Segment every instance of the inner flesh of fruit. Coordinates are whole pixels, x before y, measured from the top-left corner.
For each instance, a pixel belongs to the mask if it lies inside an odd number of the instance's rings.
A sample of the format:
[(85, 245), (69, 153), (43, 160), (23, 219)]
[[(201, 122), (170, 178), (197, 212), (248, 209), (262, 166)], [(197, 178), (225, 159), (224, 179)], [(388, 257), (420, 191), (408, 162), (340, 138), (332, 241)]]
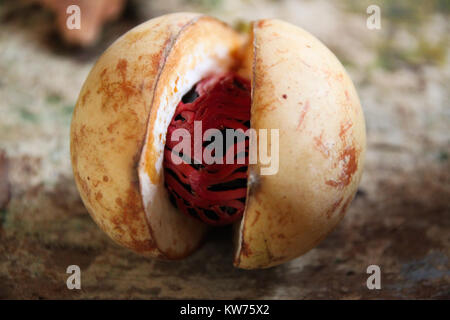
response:
[[(172, 204), (180, 209), (183, 213), (200, 220), (208, 224), (218, 226), (230, 224), (239, 219), (243, 214), (247, 189), (247, 174), (249, 139), (243, 134), (250, 126), (250, 109), (251, 103), (250, 82), (232, 72), (208, 76), (201, 80), (187, 93), (183, 97), (179, 103), (167, 131), (163, 163), (165, 184)], [(182, 141), (175, 134), (177, 129), (186, 129), (190, 135), (190, 141), (191, 154), (182, 154), (176, 146)], [(204, 157), (194, 157), (195, 143), (201, 143), (201, 156), (207, 148), (216, 159), (221, 158), (223, 162), (209, 164), (204, 161)], [(222, 150), (218, 150), (215, 137), (208, 138), (207, 129), (218, 129), (221, 133), (223, 144)], [(201, 124), (201, 130), (200, 135), (194, 133), (194, 120)], [(227, 129), (240, 130), (235, 132), (235, 137), (227, 139)], [(231, 152), (235, 153), (233, 158), (225, 156)]]

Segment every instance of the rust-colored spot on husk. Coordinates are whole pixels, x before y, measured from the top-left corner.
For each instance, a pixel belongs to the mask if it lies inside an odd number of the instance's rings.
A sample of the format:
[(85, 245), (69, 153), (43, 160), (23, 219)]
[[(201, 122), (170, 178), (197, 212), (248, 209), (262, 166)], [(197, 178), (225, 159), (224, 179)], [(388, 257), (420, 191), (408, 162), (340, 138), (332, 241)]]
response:
[(357, 152), (354, 146), (346, 147), (339, 156), (339, 160), (343, 162), (343, 167), (340, 175), (339, 175), (338, 179), (334, 180), (327, 180), (325, 184), (335, 187), (342, 188), (350, 184), (352, 176), (356, 171), (358, 166), (357, 159)]
[(309, 100), (306, 100), (305, 104), (300, 113), (299, 122), (298, 120), (297, 130), (301, 129), (301, 127), (304, 121), (306, 115), (309, 110), (310, 106)]
[(327, 210), (326, 215), (327, 219), (330, 219), (343, 200), (342, 196), (338, 201), (334, 202), (332, 206)]
[(148, 232), (148, 226), (142, 224), (144, 211), (141, 198), (138, 189), (131, 187), (127, 190), (125, 199), (116, 198), (116, 204), (120, 207), (121, 211), (112, 218), (112, 222), (116, 225), (128, 229), (128, 235), (131, 239), (127, 243), (132, 246), (133, 250), (139, 252), (143, 252), (151, 250), (155, 248), (154, 243), (150, 240), (138, 240), (139, 234), (144, 234), (144, 232)]
[(261, 212), (257, 210), (255, 210), (256, 215), (255, 216), (254, 220), (252, 222), (251, 226), (253, 227), (258, 220), (261, 214)]
[(83, 106), (86, 104), (86, 101), (89, 96), (91, 92), (89, 89), (83, 94), (81, 101)]
[(349, 196), (347, 200), (345, 202), (341, 209), (340, 214), (341, 216), (345, 215), (346, 212), (353, 198), (352, 196)]
[(348, 130), (352, 127), (352, 122), (350, 121), (348, 121), (344, 123), (341, 123), (340, 128), (339, 137), (340, 135), (341, 140), (344, 140)]
[(313, 139), (316, 147), (322, 155), (326, 158), (330, 156), (330, 149), (324, 144), (323, 139), (323, 133), (318, 137), (314, 137)]
[(251, 255), (252, 253), (252, 252), (248, 244), (249, 243), (247, 243), (243, 241), (242, 243), (241, 250), (241, 255), (247, 257)]

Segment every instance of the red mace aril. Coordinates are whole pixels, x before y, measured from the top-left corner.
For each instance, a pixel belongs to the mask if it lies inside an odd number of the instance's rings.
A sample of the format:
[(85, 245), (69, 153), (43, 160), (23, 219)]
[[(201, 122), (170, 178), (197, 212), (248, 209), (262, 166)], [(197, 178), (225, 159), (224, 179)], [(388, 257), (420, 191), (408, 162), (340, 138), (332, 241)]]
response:
[[(208, 224), (218, 226), (232, 223), (241, 217), (244, 211), (247, 188), (247, 173), (249, 140), (242, 134), (250, 127), (250, 109), (251, 103), (250, 82), (229, 71), (228, 73), (209, 76), (197, 83), (183, 98), (179, 103), (167, 131), (163, 165), (165, 182), (172, 204), (180, 209), (183, 213), (201, 220)], [(222, 163), (207, 164), (203, 159), (193, 159), (195, 139), (199, 139), (194, 134), (194, 121), (201, 121), (202, 135), (209, 129), (218, 129), (222, 134), (223, 149), (221, 154), (216, 154), (217, 150), (211, 150), (212, 155), (217, 159), (222, 159)], [(172, 141), (172, 135), (176, 129), (184, 129), (189, 132), (191, 139), (191, 155), (177, 154), (173, 149), (180, 141)], [(210, 148), (215, 140), (205, 135), (202, 141), (202, 156), (205, 149)], [(243, 130), (235, 134), (237, 138), (227, 139), (226, 129)], [(235, 154), (232, 163), (227, 163), (226, 155), (231, 152)], [(174, 164), (173, 157), (180, 157), (184, 160), (179, 164)], [(239, 161), (238, 157), (245, 157), (245, 162)], [(245, 144), (245, 153), (239, 152), (244, 149), (241, 144)]]

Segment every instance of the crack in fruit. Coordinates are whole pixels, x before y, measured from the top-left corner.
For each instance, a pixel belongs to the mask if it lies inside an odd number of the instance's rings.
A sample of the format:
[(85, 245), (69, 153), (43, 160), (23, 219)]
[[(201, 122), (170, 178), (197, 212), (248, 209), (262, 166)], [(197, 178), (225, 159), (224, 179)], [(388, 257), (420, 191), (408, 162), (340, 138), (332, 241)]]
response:
[[(250, 82), (233, 73), (229, 73), (212, 75), (203, 79), (184, 95), (177, 107), (167, 131), (163, 163), (165, 183), (172, 204), (180, 209), (183, 213), (200, 220), (208, 224), (217, 226), (229, 224), (240, 218), (244, 211), (247, 188), (247, 176), (249, 139), (241, 135), (230, 141), (226, 138), (226, 129), (241, 130), (246, 131), (250, 126), (250, 107), (251, 103)], [(216, 149), (210, 150), (213, 157), (222, 159), (222, 163), (207, 164), (202, 160), (196, 159), (194, 164), (190, 156), (175, 152), (173, 148), (180, 142), (171, 140), (176, 129), (184, 129), (189, 132), (190, 137), (194, 137), (194, 121), (201, 121), (203, 133), (210, 129), (219, 129), (222, 135), (223, 149), (221, 154), (215, 155)], [(207, 141), (202, 140), (202, 156), (205, 150), (211, 147), (216, 138)], [(234, 152), (234, 161), (230, 164), (225, 160), (228, 152)], [(174, 164), (173, 157), (178, 157), (184, 160), (179, 164)], [(245, 145), (245, 153), (238, 153), (239, 146)], [(238, 163), (237, 158), (245, 157), (245, 163)], [(194, 150), (194, 139), (190, 139), (191, 150)]]

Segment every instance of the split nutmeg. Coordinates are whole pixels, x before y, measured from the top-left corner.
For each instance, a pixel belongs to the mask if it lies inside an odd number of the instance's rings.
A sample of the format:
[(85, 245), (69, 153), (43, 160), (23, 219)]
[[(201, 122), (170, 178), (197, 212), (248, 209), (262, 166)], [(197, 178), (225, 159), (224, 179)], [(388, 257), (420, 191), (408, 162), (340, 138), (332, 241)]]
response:
[[(248, 35), (240, 34), (215, 18), (193, 13), (175, 13), (152, 19), (129, 31), (108, 48), (92, 69), (81, 91), (73, 116), (71, 128), (71, 156), (75, 180), (85, 206), (97, 224), (116, 242), (140, 254), (161, 259), (181, 259), (192, 253), (202, 242), (206, 233), (216, 226), (233, 224), (234, 266), (245, 269), (266, 268), (286, 262), (303, 254), (320, 243), (334, 228), (343, 217), (356, 192), (362, 174), (366, 144), (364, 116), (353, 84), (340, 62), (320, 41), (302, 29), (282, 21), (270, 19), (255, 21)], [(255, 131), (257, 141), (263, 140), (260, 132), (277, 130), (277, 140), (270, 140), (264, 150), (277, 150), (278, 170), (272, 174), (262, 174), (265, 161), (248, 161), (252, 151), (249, 136), (226, 143), (223, 148), (213, 148), (218, 138), (208, 138), (206, 133), (215, 130), (224, 134), (231, 129), (242, 132)], [(200, 144), (193, 140), (179, 151), (180, 131), (194, 136), (199, 122), (205, 132)], [(220, 160), (212, 163), (185, 151), (200, 150), (200, 155), (209, 154)], [(235, 162), (223, 161), (231, 154)]]

